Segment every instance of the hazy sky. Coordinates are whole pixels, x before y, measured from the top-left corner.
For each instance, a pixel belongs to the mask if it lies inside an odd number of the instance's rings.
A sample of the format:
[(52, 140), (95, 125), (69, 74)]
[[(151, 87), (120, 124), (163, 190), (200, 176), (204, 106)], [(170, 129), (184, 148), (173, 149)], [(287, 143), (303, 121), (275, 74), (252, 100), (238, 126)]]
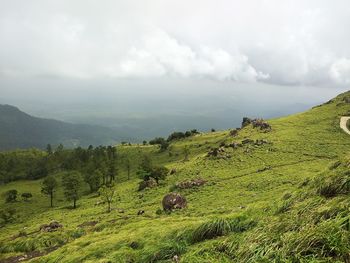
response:
[[(153, 91), (167, 92), (176, 96), (186, 89), (186, 94), (213, 94), (220, 87), (222, 97), (233, 96), (233, 90), (242, 95), (245, 91), (260, 90), (253, 96), (261, 96), (269, 86), (278, 91), (277, 99), (284, 98), (285, 102), (321, 101), (347, 88), (350, 83), (350, 0), (211, 0), (149, 0), (145, 1), (127, 0), (0, 0), (0, 97), (2, 103), (15, 97), (20, 101), (35, 97), (37, 101), (53, 101), (64, 94), (72, 101), (78, 100), (82, 93), (89, 93), (85, 100), (100, 98), (104, 92), (116, 91), (120, 95), (125, 90), (133, 96), (146, 99), (148, 89)], [(246, 89), (246, 84), (255, 88)], [(293, 97), (293, 89), (298, 94)], [(299, 99), (304, 95), (304, 100)]]

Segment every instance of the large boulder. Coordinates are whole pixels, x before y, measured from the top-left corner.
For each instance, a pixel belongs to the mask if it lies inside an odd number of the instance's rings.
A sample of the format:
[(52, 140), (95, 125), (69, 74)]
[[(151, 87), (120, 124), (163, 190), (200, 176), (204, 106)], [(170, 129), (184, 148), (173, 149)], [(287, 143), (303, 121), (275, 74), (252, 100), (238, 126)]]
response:
[(174, 209), (181, 209), (186, 207), (187, 205), (187, 200), (182, 196), (178, 193), (173, 192), (164, 196), (162, 203), (163, 209), (166, 211), (170, 211)]

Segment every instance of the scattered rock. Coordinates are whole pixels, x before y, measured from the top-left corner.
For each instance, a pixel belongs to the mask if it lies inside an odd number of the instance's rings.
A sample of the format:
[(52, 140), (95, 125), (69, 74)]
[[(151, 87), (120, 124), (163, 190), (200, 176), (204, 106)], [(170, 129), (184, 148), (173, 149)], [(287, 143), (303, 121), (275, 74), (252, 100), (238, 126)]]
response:
[(52, 232), (56, 231), (61, 228), (63, 227), (60, 223), (56, 221), (53, 221), (48, 224), (44, 224), (39, 227), (40, 231), (47, 232)]
[(198, 187), (203, 185), (208, 181), (204, 181), (206, 180), (199, 178), (195, 178), (197, 179), (193, 179), (188, 181), (184, 181), (176, 184), (176, 187), (182, 189), (187, 189), (195, 187)]
[(138, 192), (139, 191), (144, 190), (146, 188), (153, 188), (157, 186), (157, 183), (155, 179), (151, 178), (149, 180), (141, 181), (139, 184)]
[(247, 138), (249, 139), (247, 139), (242, 140), (241, 144), (242, 142), (242, 145), (254, 143), (254, 140)]
[(260, 146), (265, 144), (269, 144), (269, 141), (264, 139), (260, 139), (262, 140), (257, 140), (255, 141), (255, 145)]
[(187, 205), (187, 200), (182, 196), (178, 193), (173, 192), (166, 195), (164, 197), (162, 201), (162, 205), (164, 210), (166, 211), (170, 211), (174, 209), (182, 209), (186, 207)]
[(255, 119), (252, 121), (253, 127), (254, 128), (260, 128), (260, 130), (271, 131), (271, 125), (262, 119)]
[(208, 152), (207, 157), (214, 157), (218, 158), (225, 159), (231, 158), (231, 155), (227, 154), (224, 147), (220, 147), (218, 148), (213, 148)]
[(143, 210), (139, 210), (137, 214), (138, 215), (142, 215), (146, 212)]

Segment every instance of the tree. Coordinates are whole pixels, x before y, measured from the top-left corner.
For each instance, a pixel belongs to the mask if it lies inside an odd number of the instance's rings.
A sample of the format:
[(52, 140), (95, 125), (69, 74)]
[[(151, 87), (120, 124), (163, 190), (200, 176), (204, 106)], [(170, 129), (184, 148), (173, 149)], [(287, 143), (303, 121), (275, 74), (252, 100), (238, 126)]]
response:
[(114, 194), (115, 196), (115, 191), (114, 184), (107, 184), (109, 185), (105, 185), (100, 188), (99, 193), (101, 197), (102, 201), (106, 202), (108, 206), (107, 209), (108, 214), (111, 210), (111, 203), (113, 202)]
[(78, 172), (70, 172), (72, 173), (67, 173), (63, 175), (62, 180), (62, 185), (64, 189), (64, 194), (68, 202), (69, 201), (73, 201), (73, 207), (75, 210), (77, 201), (80, 197), (80, 190), (82, 182), (81, 174)]
[(17, 200), (17, 194), (18, 194), (17, 190), (13, 189), (12, 190), (8, 190), (8, 191), (4, 193), (5, 198), (5, 202), (7, 203), (14, 202)]
[(44, 194), (49, 196), (50, 198), (50, 206), (53, 207), (53, 201), (54, 193), (56, 190), (57, 186), (57, 182), (55, 178), (51, 176), (50, 176), (48, 177), (47, 177), (43, 180), (42, 185), (41, 192)]
[(158, 185), (159, 181), (160, 180), (164, 180), (167, 175), (169, 171), (166, 167), (162, 166), (155, 166), (157, 167), (152, 167), (150, 174), (149, 178), (150, 177), (154, 178), (156, 181)]
[(84, 181), (88, 184), (90, 188), (90, 192), (92, 193), (98, 190), (101, 184), (101, 180), (103, 177), (103, 176), (100, 170), (97, 170), (93, 171), (88, 171), (84, 173)]
[(143, 142), (143, 145), (147, 145), (147, 141), (145, 139)]
[(24, 201), (28, 201), (28, 199), (32, 198), (32, 194), (30, 193), (22, 193), (21, 196), (22, 197)]
[(113, 160), (111, 160), (109, 164), (108, 171), (109, 179), (109, 183), (112, 183), (115, 179), (115, 175), (116, 177), (117, 170), (115, 166), (115, 164)]

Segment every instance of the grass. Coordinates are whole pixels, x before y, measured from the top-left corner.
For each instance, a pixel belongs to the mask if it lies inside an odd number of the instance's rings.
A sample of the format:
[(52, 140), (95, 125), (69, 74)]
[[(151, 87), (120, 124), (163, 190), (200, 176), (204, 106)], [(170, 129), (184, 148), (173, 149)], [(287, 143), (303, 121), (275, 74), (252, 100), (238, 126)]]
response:
[[(268, 121), (272, 126), (272, 131), (267, 133), (249, 126), (241, 130), (236, 137), (231, 137), (228, 130), (201, 134), (172, 143), (169, 151), (162, 152), (155, 146), (144, 145), (118, 146), (118, 151), (132, 161), (131, 179), (127, 180), (126, 167), (119, 167), (116, 189), (119, 198), (113, 203), (112, 213), (106, 213), (104, 206), (96, 205), (100, 198), (94, 194), (85, 195), (78, 203), (78, 209), (72, 210), (60, 191), (55, 194), (55, 208), (49, 208), (49, 199), (40, 193), (40, 181), (19, 181), (0, 186), (0, 195), (9, 189), (17, 189), (20, 193), (30, 192), (34, 195), (30, 202), (19, 201), (14, 204), (18, 212), (18, 218), (0, 229), (0, 259), (35, 251), (44, 251), (53, 247), (57, 249), (45, 255), (32, 259), (32, 262), (171, 262), (176, 255), (184, 262), (347, 262), (350, 249), (349, 219), (347, 213), (349, 209), (348, 163), (349, 136), (339, 128), (339, 117), (350, 111), (350, 104), (345, 103), (343, 99), (350, 94), (342, 94), (331, 102), (314, 108), (306, 112)], [(136, 174), (138, 164), (144, 154), (149, 154), (155, 163), (176, 169), (176, 173), (167, 177), (158, 187), (137, 192), (139, 180)], [(188, 208), (168, 214), (160, 213), (162, 197), (169, 192), (169, 188), (179, 182), (199, 177), (207, 181), (205, 185), (189, 189), (175, 189), (188, 200)], [(250, 144), (237, 148), (225, 148), (225, 152), (232, 157), (226, 159), (210, 158), (206, 156), (210, 149), (224, 143), (240, 142), (246, 138), (268, 140), (268, 144), (257, 146)], [(64, 227), (59, 231), (51, 233), (38, 232), (39, 226), (52, 220), (58, 220)], [(190, 149), (189, 161), (184, 161), (184, 148)], [(82, 223), (97, 221), (95, 226), (79, 227)], [(10, 206), (0, 201), (1, 209)], [(144, 210), (145, 214), (138, 216), (138, 210)]]

